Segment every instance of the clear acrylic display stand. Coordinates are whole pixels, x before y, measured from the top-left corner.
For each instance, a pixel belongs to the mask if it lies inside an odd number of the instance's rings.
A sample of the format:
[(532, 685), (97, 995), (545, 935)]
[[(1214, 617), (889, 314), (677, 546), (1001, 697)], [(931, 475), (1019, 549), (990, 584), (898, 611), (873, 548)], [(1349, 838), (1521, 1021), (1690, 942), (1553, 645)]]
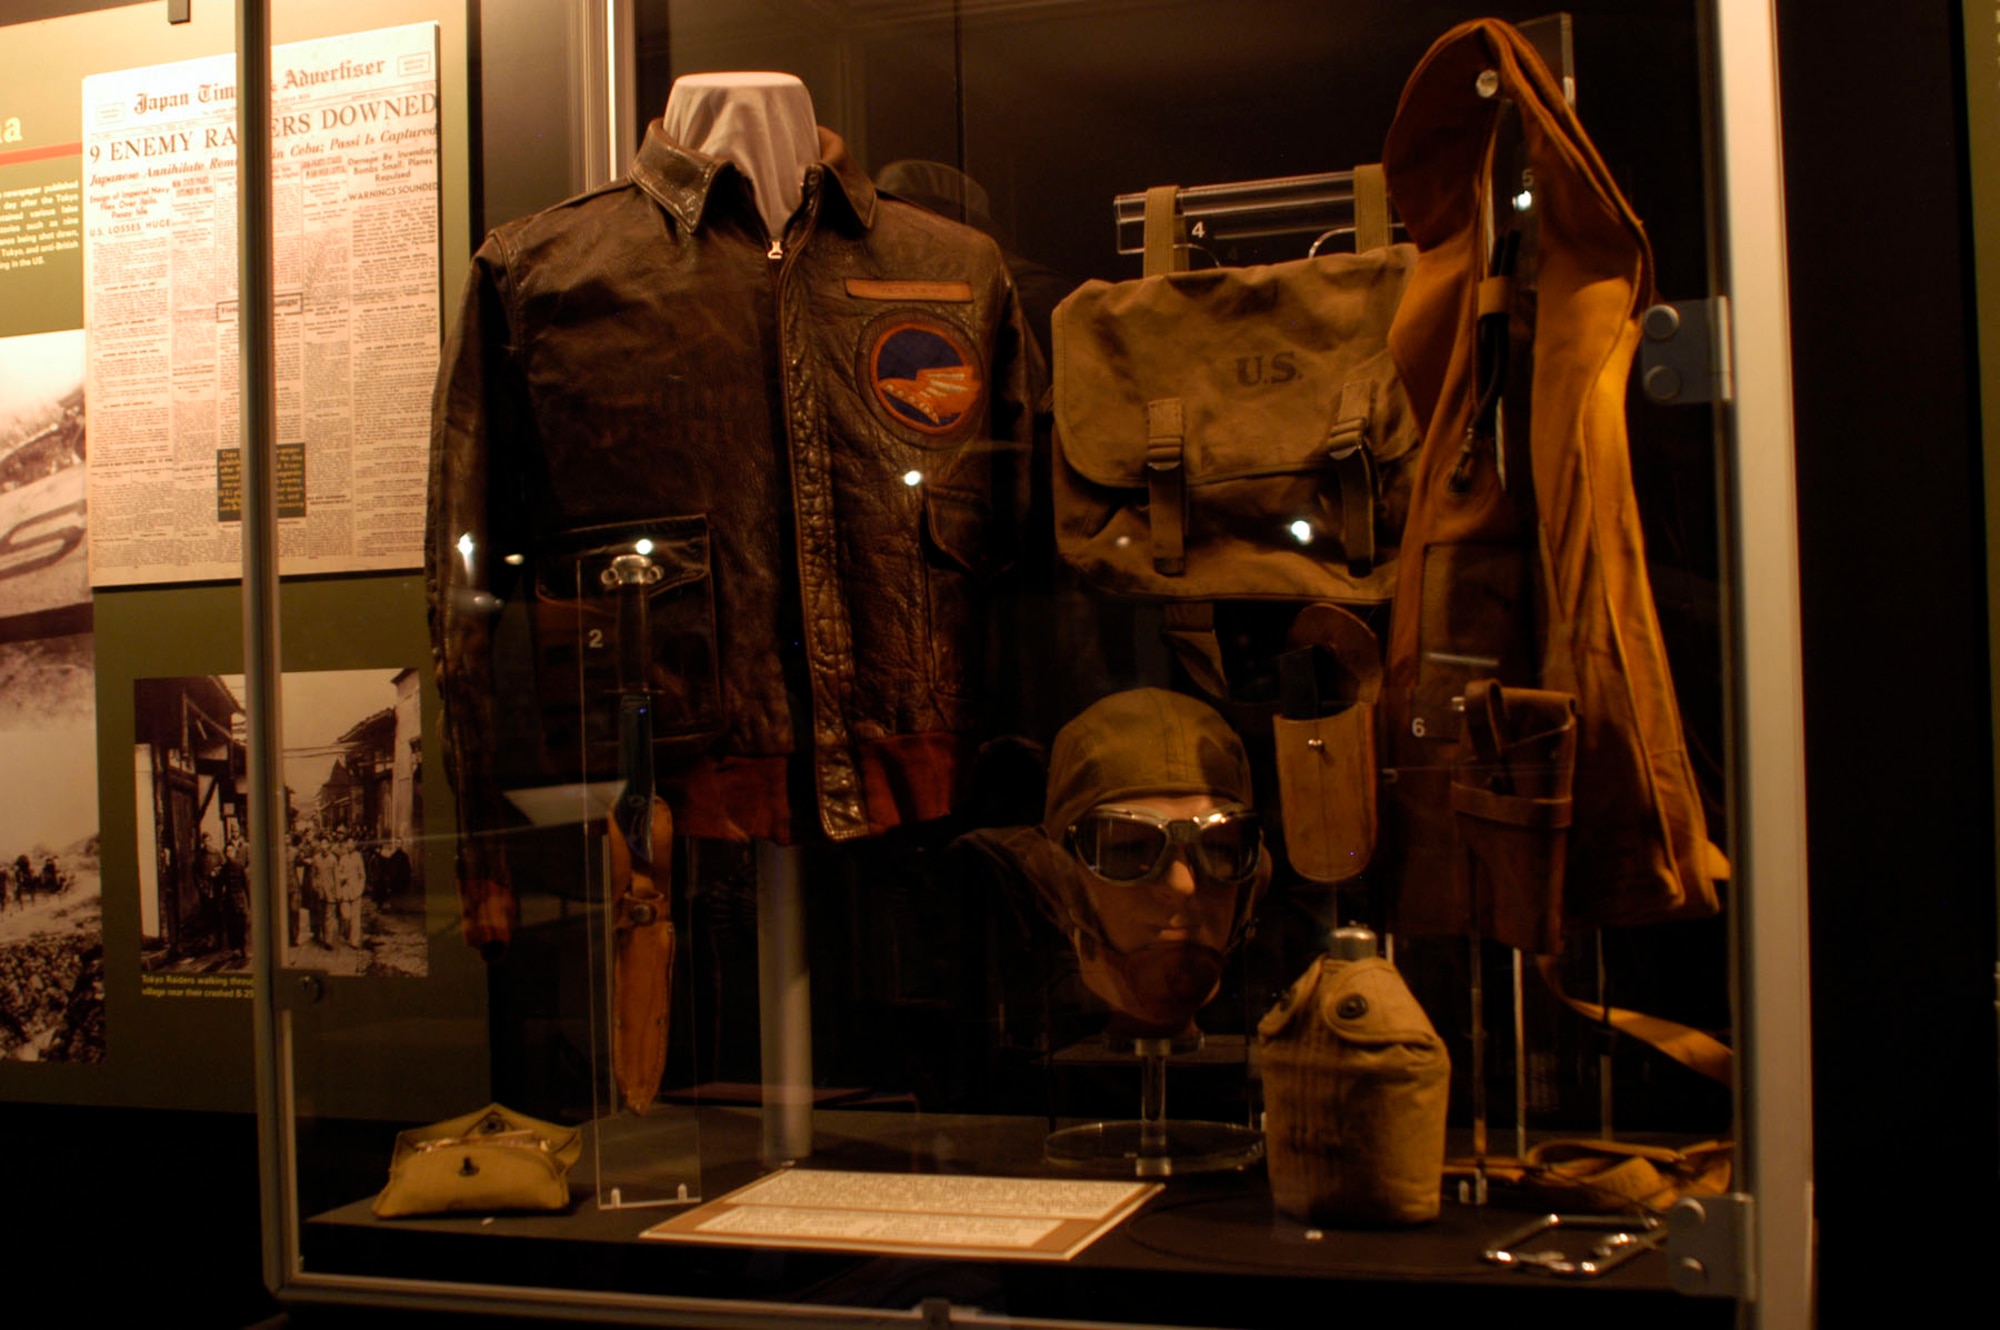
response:
[(1135, 1120), (1100, 1121), (1063, 1128), (1049, 1134), (1043, 1151), (1047, 1162), (1070, 1170), (1104, 1176), (1152, 1178), (1244, 1168), (1263, 1157), (1263, 1135), (1247, 1127), (1215, 1122), (1174, 1120), (1165, 1113), (1168, 1060), (1176, 1053), (1197, 1053), (1202, 1047), (1202, 1034), (1195, 1030), (1191, 1044), (1167, 1038), (1133, 1039), (1116, 1044), (1111, 1051), (1130, 1053), (1140, 1074), (1140, 1116)]
[[(584, 781), (564, 795), (575, 820), (586, 918), (592, 1114), (585, 1131), (589, 1179), (576, 1179), (575, 1190), (591, 1189), (601, 1209), (692, 1203), (702, 1198), (697, 1108), (663, 1099), (675, 1061), (674, 1030), (692, 1031), (686, 937), (685, 872), (675, 871), (689, 859), (679, 835), (652, 847), (653, 872), (673, 925), (666, 1007), (657, 1035), (635, 1030), (624, 1037), (667, 1040), (668, 1072), (645, 1103), (629, 1104), (617, 1071), (620, 984), (646, 984), (648, 976), (620, 972), (611, 826), (614, 812), (628, 796), (647, 808), (657, 792), (653, 635), (649, 626), (656, 587), (675, 585), (655, 559), (655, 541), (643, 530), (598, 533), (591, 547), (577, 551), (568, 567), (545, 581), (561, 581), (569, 604), (547, 618), (539, 665), (557, 679), (572, 673), (576, 684), (574, 746), (584, 765)], [(694, 1065), (682, 1048), (679, 1065)]]
[[(696, 1107), (655, 1098), (642, 1112), (626, 1106), (615, 1072), (613, 1050), (617, 976), (614, 955), (615, 913), (611, 896), (611, 860), (607, 809), (584, 823), (586, 856), (589, 866), (588, 888), (593, 1116), (586, 1128), (586, 1158), (592, 1169), (591, 1183), (598, 1208), (611, 1209), (699, 1202), (702, 1198), (699, 1127)], [(676, 919), (676, 957), (669, 990), (669, 1032), (696, 1028), (697, 1022), (676, 1018), (686, 1011), (694, 990), (688, 974), (684, 892), (668, 891)], [(685, 860), (685, 854), (662, 854), (663, 866)], [(669, 1047), (670, 1068), (677, 1051)]]

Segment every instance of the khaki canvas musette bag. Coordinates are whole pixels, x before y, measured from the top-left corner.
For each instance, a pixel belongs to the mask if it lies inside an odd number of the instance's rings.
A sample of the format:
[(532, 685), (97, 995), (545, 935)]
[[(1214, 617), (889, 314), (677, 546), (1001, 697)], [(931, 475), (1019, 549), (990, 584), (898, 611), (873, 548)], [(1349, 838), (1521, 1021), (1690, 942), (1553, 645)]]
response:
[[(1386, 335), (1417, 256), (1409, 245), (1388, 245), (1264, 266), (1176, 272), (1174, 187), (1148, 191), (1146, 276), (1133, 282), (1088, 281), (1063, 302), (1054, 316), (1054, 507), (1059, 552), (1089, 586), (1109, 595), (1163, 602), (1179, 611), (1225, 599), (1380, 604), (1392, 596), (1408, 490), (1406, 471), (1421, 434), (1389, 352)], [(1197, 685), (1220, 697), (1227, 695), (1218, 652), (1202, 614), (1169, 612), (1169, 637)], [(1363, 229), (1385, 240), (1386, 220)]]

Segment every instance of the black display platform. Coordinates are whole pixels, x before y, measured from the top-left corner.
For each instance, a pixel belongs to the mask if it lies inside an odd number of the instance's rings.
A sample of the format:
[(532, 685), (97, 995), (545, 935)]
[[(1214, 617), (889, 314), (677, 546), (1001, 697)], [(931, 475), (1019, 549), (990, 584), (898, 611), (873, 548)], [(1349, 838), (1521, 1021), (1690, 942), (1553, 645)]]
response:
[[(365, 1197), (310, 1218), (302, 1236), (305, 1270), (316, 1274), (661, 1295), (807, 1307), (907, 1310), (934, 1298), (999, 1316), (1175, 1325), (1293, 1325), (1304, 1308), (1389, 1310), (1404, 1316), (1465, 1315), (1499, 1325), (1532, 1314), (1540, 1326), (1617, 1315), (1623, 1324), (1722, 1325), (1734, 1320), (1733, 1302), (1686, 1298), (1669, 1290), (1665, 1255), (1651, 1251), (1599, 1280), (1572, 1283), (1503, 1270), (1481, 1261), (1481, 1250), (1532, 1216), (1520, 1210), (1447, 1204), (1437, 1222), (1408, 1230), (1314, 1232), (1274, 1213), (1261, 1165), (1237, 1173), (1175, 1179), (1137, 1215), (1069, 1263), (942, 1260), (843, 1253), (681, 1245), (640, 1239), (641, 1230), (682, 1211), (677, 1206), (600, 1211), (582, 1170), (571, 1179), (578, 1201), (562, 1215), (375, 1220)], [(823, 1110), (815, 1115), (815, 1153), (799, 1166), (897, 1172), (1063, 1176), (1040, 1160), (1046, 1124), (1038, 1119)], [(757, 1156), (762, 1131), (755, 1110), (704, 1108), (700, 1113), (706, 1197), (717, 1197), (766, 1173)]]

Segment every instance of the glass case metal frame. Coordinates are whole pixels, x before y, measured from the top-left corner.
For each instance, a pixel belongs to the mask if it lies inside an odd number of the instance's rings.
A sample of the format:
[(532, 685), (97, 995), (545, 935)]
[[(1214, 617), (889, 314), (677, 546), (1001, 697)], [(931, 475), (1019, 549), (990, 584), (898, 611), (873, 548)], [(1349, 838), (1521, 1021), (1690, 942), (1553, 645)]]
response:
[[(1813, 1314), (1809, 1022), (1798, 584), (1774, 11), (1768, 2), (1720, 0), (1710, 15), (1715, 171), (1721, 190), (1718, 289), (1729, 295), (1721, 362), (1732, 390), (1722, 418), (1730, 546), (1725, 578), (1736, 682), (1734, 817), (1738, 827), (1739, 1125), (1745, 1164), (1745, 1191), (1668, 1239), (1667, 1250), (1689, 1287), (1731, 1285), (1752, 1325), (1803, 1328)], [(281, 719), (278, 704), (276, 517), (274, 498), (270, 185), (268, 148), (269, 0), (239, 0), (241, 265), (243, 299), (244, 607), (250, 786), (261, 813), (251, 869), (260, 881), (278, 881), (282, 870)], [(898, 1313), (538, 1288), (511, 1288), (321, 1274), (302, 1268), (289, 1071), (293, 1051), (288, 1021), (276, 997), (278, 924), (261, 894), (254, 906), (256, 1086), (263, 1189), (266, 1281), (285, 1297), (702, 1325), (761, 1324), (780, 1318), (894, 1325), (934, 1320), (936, 1307)], [(615, 109), (630, 99), (630, 5), (604, 0), (605, 59), (600, 104)], [(950, 1319), (982, 1324), (997, 1318), (946, 1308)]]

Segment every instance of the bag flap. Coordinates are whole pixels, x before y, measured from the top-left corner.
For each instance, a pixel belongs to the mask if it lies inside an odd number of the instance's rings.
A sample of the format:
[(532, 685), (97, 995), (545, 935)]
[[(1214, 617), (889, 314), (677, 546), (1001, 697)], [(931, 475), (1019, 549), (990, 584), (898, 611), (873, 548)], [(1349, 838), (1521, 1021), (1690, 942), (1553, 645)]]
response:
[(410, 1156), (438, 1148), (439, 1142), (498, 1137), (518, 1139), (524, 1132), (533, 1137), (541, 1150), (567, 1169), (581, 1157), (581, 1130), (534, 1118), (496, 1103), (473, 1112), (422, 1127), (405, 1130), (397, 1135), (392, 1161), (392, 1169)]
[(1093, 280), (1072, 293), (1054, 313), (1054, 415), (1067, 462), (1091, 482), (1126, 488), (1145, 484), (1150, 402), (1177, 398), (1182, 404), (1187, 482), (1319, 469), (1344, 401), (1370, 403), (1367, 445), (1379, 461), (1403, 456), (1420, 437), (1387, 349), (1386, 335), (1416, 257), (1412, 245), (1398, 245), (1358, 255), (1338, 254), (1280, 264), (1178, 273), (1115, 284)]
[(1280, 1036), (1304, 1008), (1317, 987), (1321, 969), (1327, 958), (1318, 956), (1273, 1006), (1259, 1021), (1258, 1034), (1261, 1040), (1271, 1040)]
[(1442, 1043), (1427, 1016), (1393, 965), (1386, 960), (1380, 958), (1351, 961), (1333, 961), (1324, 970), (1329, 982), (1322, 984), (1318, 996), (1318, 1014), (1327, 1027), (1348, 1044), (1375, 1046), (1401, 1044), (1442, 1049)]

